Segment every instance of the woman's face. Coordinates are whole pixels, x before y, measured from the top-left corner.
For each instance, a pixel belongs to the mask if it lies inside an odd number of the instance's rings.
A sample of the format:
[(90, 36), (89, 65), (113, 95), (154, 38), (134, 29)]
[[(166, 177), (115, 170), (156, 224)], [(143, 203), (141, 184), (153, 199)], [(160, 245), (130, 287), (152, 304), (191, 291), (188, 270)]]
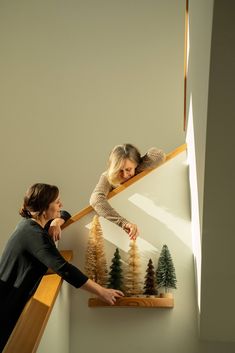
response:
[(138, 164), (128, 159), (125, 159), (123, 162), (123, 163), (119, 172), (119, 177), (122, 183), (133, 177), (135, 174), (135, 170)]
[(54, 201), (50, 203), (48, 208), (45, 212), (45, 217), (48, 221), (49, 220), (56, 218), (59, 218), (60, 216), (60, 212), (63, 205), (62, 204), (59, 194), (58, 196), (55, 201)]

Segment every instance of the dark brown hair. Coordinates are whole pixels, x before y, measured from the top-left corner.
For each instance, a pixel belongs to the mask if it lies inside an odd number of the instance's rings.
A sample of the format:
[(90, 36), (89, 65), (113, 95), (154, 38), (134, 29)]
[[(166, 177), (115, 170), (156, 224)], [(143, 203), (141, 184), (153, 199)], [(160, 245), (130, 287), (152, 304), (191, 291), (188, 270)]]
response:
[(59, 190), (57, 186), (46, 184), (41, 183), (37, 183), (33, 185), (27, 190), (27, 191), (24, 198), (23, 205), (20, 210), (19, 213), (22, 217), (26, 218), (30, 218), (32, 217), (31, 212), (37, 212), (39, 217), (43, 212), (43, 211), (47, 210), (51, 202), (55, 201), (59, 194)]

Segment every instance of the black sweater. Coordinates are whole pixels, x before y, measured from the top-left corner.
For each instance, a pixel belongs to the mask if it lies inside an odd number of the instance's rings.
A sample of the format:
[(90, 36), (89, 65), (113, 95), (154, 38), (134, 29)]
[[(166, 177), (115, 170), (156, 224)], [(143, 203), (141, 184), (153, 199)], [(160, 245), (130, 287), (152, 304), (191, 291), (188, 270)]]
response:
[[(69, 263), (62, 257), (55, 244), (48, 232), (32, 219), (22, 219), (18, 224), (15, 230), (8, 241), (1, 257), (0, 264), (0, 329), (1, 333), (0, 338), (0, 353), (24, 306), (37, 287), (42, 277), (47, 271), (50, 268), (70, 284), (77, 288), (83, 285), (89, 279), (78, 268)], [(70, 215), (62, 211), (61, 217), (66, 220)]]

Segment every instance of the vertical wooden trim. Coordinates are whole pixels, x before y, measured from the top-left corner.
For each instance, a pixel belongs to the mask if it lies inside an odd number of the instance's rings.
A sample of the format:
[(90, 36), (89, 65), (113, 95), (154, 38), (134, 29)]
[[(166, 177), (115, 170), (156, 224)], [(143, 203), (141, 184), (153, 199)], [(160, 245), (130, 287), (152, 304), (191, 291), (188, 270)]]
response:
[(186, 114), (187, 114), (186, 96), (187, 94), (187, 60), (188, 42), (188, 12), (189, 0), (186, 0), (185, 19), (185, 36), (184, 55), (184, 131), (186, 130), (187, 118)]

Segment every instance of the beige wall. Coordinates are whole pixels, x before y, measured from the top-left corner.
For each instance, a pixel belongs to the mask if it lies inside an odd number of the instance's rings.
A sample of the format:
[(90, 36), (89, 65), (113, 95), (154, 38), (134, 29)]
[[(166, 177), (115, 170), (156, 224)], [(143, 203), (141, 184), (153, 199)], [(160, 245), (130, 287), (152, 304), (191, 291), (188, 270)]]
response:
[[(1, 121), (0, 138), (1, 164), (1, 229), (0, 250), (18, 219), (17, 211), (27, 186), (36, 181), (54, 182), (60, 186), (65, 207), (73, 213), (87, 205), (90, 192), (105, 164), (107, 154), (114, 144), (126, 141), (136, 143), (144, 152), (150, 145), (156, 145), (169, 151), (184, 142), (181, 119), (183, 108), (183, 41), (182, 34), (184, 30), (183, 11), (184, 1), (65, 1), (2, 1), (0, 3), (0, 41), (1, 45), (0, 66), (1, 81), (0, 86), (1, 101), (0, 110)], [(224, 284), (219, 286), (217, 272), (224, 278), (224, 272), (219, 272), (212, 259), (225, 260), (225, 268), (232, 270), (233, 228), (233, 169), (229, 166), (230, 173), (221, 173), (228, 168), (226, 157), (233, 149), (233, 98), (229, 94), (234, 91), (232, 79), (234, 56), (229, 38), (225, 32), (220, 43), (214, 41), (213, 56), (220, 58), (215, 63), (211, 86), (221, 91), (211, 91), (209, 120), (210, 126), (206, 123), (210, 25), (213, 1), (191, 0), (191, 18), (194, 22), (191, 45), (191, 83), (188, 87), (194, 87), (194, 113), (195, 119), (200, 209), (202, 213), (206, 124), (210, 128), (206, 180), (207, 186), (206, 203), (207, 213), (204, 234), (211, 243), (204, 243), (206, 249), (205, 256), (204, 299), (205, 318), (204, 327), (205, 338), (216, 339), (229, 339), (233, 333), (224, 326), (224, 320), (218, 320), (225, 315), (231, 330), (235, 326), (231, 307), (218, 306), (218, 299), (224, 288)], [(203, 342), (200, 347), (196, 346), (189, 353), (230, 353), (234, 352), (234, 343), (209, 343)], [(221, 9), (215, 29), (227, 28), (230, 35), (234, 33), (233, 21), (224, 21), (223, 14), (232, 16), (231, 2), (220, 2)], [(217, 208), (210, 214), (211, 205), (209, 201), (212, 193), (221, 198), (223, 208)], [(230, 277), (226, 277), (226, 287), (233, 296), (234, 289)], [(178, 338), (175, 331), (175, 340), (171, 348), (171, 353), (178, 344)], [(223, 244), (228, 244), (226, 248), (221, 247), (221, 234), (223, 234)], [(223, 219), (218, 228), (214, 219)], [(134, 340), (137, 335), (134, 331), (130, 339)], [(185, 332), (186, 338), (190, 341), (189, 333)], [(159, 346), (155, 339), (154, 350)], [(206, 236), (209, 228), (210, 237)], [(76, 325), (73, 329), (76, 334)]]
[(31, 184), (39, 181), (57, 184), (60, 188), (65, 207), (73, 214), (88, 204), (89, 197), (101, 171), (105, 170), (108, 153), (116, 143), (131, 142), (137, 145), (143, 153), (151, 146), (161, 147), (168, 152), (184, 142), (183, 121), (183, 99), (184, 1), (139, 1), (129, 0), (125, 1), (105, 0), (63, 1), (47, 0), (33, 1), (1, 0), (0, 5), (0, 41), (1, 45), (0, 66), (0, 95), (1, 99), (0, 110), (1, 123), (0, 138), (1, 164), (1, 225), (0, 250), (3, 246), (18, 219), (17, 213), (26, 189)]

